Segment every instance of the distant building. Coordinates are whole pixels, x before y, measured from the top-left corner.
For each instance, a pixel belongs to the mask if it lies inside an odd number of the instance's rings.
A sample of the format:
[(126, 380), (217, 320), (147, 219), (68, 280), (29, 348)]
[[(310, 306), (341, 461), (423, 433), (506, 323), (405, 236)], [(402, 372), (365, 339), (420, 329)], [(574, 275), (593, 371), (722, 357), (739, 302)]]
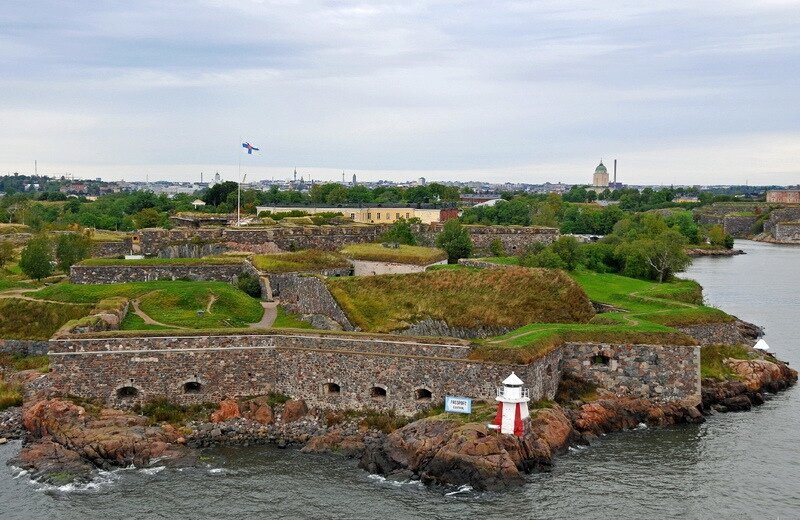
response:
[(592, 186), (596, 188), (608, 188), (609, 184), (609, 175), (607, 169), (603, 164), (601, 159), (600, 164), (596, 168), (593, 177), (593, 181)]
[(794, 190), (786, 189), (784, 190), (768, 190), (766, 196), (766, 202), (769, 203), (796, 204), (800, 204), (800, 190)]
[(356, 186), (357, 184), (357, 179), (356, 174), (353, 174), (352, 179), (352, 186)]
[(358, 223), (380, 224), (385, 223), (390, 224), (402, 218), (406, 219), (417, 218), (424, 224), (438, 223), (458, 217), (458, 208), (425, 208), (397, 206), (391, 207), (369, 206), (359, 207), (322, 206), (260, 206), (256, 207), (257, 215), (263, 212), (280, 213), (299, 211), (310, 214), (327, 213), (333, 212), (340, 213)]

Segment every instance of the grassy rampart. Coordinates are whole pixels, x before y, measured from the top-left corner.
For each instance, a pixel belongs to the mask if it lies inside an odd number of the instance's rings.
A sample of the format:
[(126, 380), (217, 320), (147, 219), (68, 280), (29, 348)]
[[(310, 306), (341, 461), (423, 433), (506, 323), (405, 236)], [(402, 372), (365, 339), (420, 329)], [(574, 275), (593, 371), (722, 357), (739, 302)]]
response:
[[(73, 303), (96, 304), (101, 300), (113, 297), (123, 297), (133, 300), (138, 300), (140, 309), (154, 320), (171, 326), (199, 329), (209, 329), (229, 327), (240, 327), (259, 321), (263, 313), (263, 309), (258, 301), (229, 284), (222, 282), (155, 281), (153, 282), (136, 282), (121, 284), (57, 284), (32, 293), (27, 293), (29, 297)], [(130, 320), (125, 326), (131, 326)]]
[(429, 265), (447, 259), (447, 254), (442, 249), (418, 246), (401, 245), (397, 248), (385, 247), (381, 244), (371, 243), (365, 244), (353, 244), (346, 247), (342, 250), (343, 254), (355, 260), (375, 261), (419, 265)]
[(334, 252), (315, 250), (304, 250), (295, 252), (254, 256), (252, 260), (253, 265), (262, 272), (276, 273), (295, 272), (310, 272), (328, 269), (346, 268), (351, 264), (340, 254)]
[(353, 323), (363, 330), (374, 332), (387, 332), (404, 329), (414, 323), (428, 319), (442, 320), (452, 327), (476, 328), (481, 327), (518, 327), (530, 323), (553, 322), (587, 322), (593, 317), (593, 310), (584, 292), (562, 271), (520, 268), (501, 270), (491, 269), (475, 271), (467, 270), (441, 270), (410, 274), (331, 279), (325, 280), (331, 292)]
[(679, 280), (662, 284), (610, 274), (604, 274), (581, 270), (570, 274), (593, 301), (615, 306), (621, 311), (599, 314), (586, 324), (535, 323), (524, 326), (503, 336), (484, 340), (471, 354), (474, 359), (520, 363), (526, 363), (543, 355), (564, 342), (596, 342), (621, 343), (694, 345), (697, 341), (673, 328), (677, 326), (732, 321), (733, 317), (717, 309), (702, 305), (702, 289), (695, 281)]

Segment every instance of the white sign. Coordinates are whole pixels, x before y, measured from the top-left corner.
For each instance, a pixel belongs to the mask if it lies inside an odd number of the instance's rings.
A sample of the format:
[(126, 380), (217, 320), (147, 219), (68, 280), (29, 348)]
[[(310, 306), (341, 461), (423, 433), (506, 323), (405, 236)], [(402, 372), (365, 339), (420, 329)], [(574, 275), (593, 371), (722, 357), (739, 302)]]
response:
[(445, 399), (445, 412), (470, 414), (472, 410), (472, 399), (466, 397), (446, 396)]

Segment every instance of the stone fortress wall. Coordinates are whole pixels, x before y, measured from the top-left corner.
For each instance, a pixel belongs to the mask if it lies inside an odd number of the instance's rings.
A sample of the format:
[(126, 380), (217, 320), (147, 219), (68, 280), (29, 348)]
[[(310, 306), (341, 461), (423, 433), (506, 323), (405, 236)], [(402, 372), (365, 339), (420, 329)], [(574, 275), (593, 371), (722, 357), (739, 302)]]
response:
[[(259, 228), (230, 228), (222, 227), (204, 228), (144, 229), (138, 234), (141, 253), (148, 256), (161, 256), (172, 257), (183, 254), (187, 256), (201, 256), (205, 254), (218, 254), (226, 250), (237, 250), (261, 253), (313, 248), (327, 250), (337, 250), (350, 244), (376, 242), (386, 231), (389, 225), (343, 225), (339, 226), (302, 226), (290, 227), (278, 226)], [(559, 237), (559, 231), (555, 228), (511, 226), (466, 226), (474, 243), (476, 253), (490, 254), (489, 247), (494, 240), (499, 240), (508, 254), (524, 250), (532, 242), (550, 243)], [(442, 230), (443, 224), (436, 223), (429, 225), (414, 225), (414, 231), (424, 245), (433, 245), (436, 237)]]
[(223, 281), (231, 283), (235, 283), (246, 268), (244, 261), (240, 263), (228, 264), (201, 264), (197, 265), (179, 264), (151, 265), (91, 265), (75, 264), (70, 269), (70, 282), (76, 284), (104, 284), (153, 281), (162, 280)]
[(775, 240), (784, 243), (800, 243), (800, 222), (778, 222), (774, 228), (774, 236)]
[(699, 404), (699, 347), (671, 347), (647, 345), (610, 345), (566, 344), (527, 365), (508, 365), (469, 360), (470, 346), (459, 340), (414, 338), (400, 339), (395, 336), (270, 332), (257, 335), (105, 337), (76, 336), (50, 340), (50, 358), (55, 387), (67, 394), (103, 401), (113, 406), (128, 406), (160, 396), (181, 404), (213, 402), (228, 398), (279, 392), (307, 401), (311, 406), (323, 409), (392, 409), (408, 414), (442, 401), (445, 395), (461, 395), (492, 402), (496, 386), (513, 370), (524, 380), (533, 400), (553, 398), (564, 371), (572, 372), (622, 395), (651, 398), (660, 401), (685, 400)]

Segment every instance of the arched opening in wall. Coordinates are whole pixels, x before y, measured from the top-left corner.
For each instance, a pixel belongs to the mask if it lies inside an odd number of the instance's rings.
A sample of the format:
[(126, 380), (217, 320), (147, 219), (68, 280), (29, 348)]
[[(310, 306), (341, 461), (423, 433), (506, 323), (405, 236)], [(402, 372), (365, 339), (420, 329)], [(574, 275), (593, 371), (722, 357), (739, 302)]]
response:
[(387, 395), (387, 390), (384, 388), (379, 386), (375, 386), (370, 389), (370, 397), (376, 399), (385, 399)]
[(341, 387), (337, 383), (330, 382), (323, 385), (323, 394), (328, 395), (337, 395), (341, 393)]
[(604, 365), (606, 366), (610, 364), (611, 358), (604, 354), (597, 354), (592, 357), (591, 361), (592, 365)]
[(183, 388), (184, 393), (189, 394), (196, 394), (202, 392), (202, 384), (196, 381), (191, 381), (184, 383)]
[(138, 389), (134, 387), (130, 386), (124, 386), (117, 390), (116, 394), (119, 399), (128, 399), (138, 397), (139, 393)]
[(430, 401), (432, 398), (432, 392), (425, 388), (419, 388), (415, 390), (415, 400), (420, 401)]

